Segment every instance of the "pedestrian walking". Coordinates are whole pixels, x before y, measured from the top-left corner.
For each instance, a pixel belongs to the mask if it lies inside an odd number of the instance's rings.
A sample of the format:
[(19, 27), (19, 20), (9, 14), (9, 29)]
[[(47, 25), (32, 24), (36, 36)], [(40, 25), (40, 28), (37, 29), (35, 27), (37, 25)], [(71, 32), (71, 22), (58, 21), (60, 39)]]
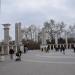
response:
[(60, 50), (59, 49), (58, 46), (55, 46), (55, 50), (56, 52)]
[(24, 46), (24, 53), (26, 53), (26, 48)]
[(42, 53), (43, 52), (43, 48), (41, 48)]
[(48, 44), (46, 51), (47, 52), (49, 52), (50, 46)]
[(60, 52), (64, 51), (62, 50), (63, 46), (61, 44), (60, 51)]
[(24, 46), (24, 53), (26, 53), (26, 46)]
[(26, 47), (24, 47), (24, 52), (25, 54), (28, 50), (28, 48)]
[(75, 54), (75, 45), (73, 48)]
[(9, 51), (10, 57), (10, 59), (13, 59), (14, 50), (12, 49), (10, 49)]
[(64, 55), (65, 55), (65, 48), (66, 47), (62, 46), (62, 50)]
[(16, 54), (16, 58), (17, 56), (16, 61), (21, 61), (21, 57), (22, 51), (19, 49)]

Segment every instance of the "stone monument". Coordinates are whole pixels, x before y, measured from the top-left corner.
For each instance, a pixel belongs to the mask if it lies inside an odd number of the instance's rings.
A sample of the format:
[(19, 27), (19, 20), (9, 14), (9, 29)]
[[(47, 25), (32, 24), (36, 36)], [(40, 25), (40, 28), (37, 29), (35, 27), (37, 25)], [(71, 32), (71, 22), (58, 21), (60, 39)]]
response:
[(22, 36), (21, 27), (21, 23), (16, 23), (15, 26), (15, 44), (17, 48), (16, 50), (17, 50), (21, 49), (22, 51), (21, 47), (22, 48), (21, 46), (23, 46), (21, 40), (22, 42)]
[(8, 54), (9, 48), (9, 28), (10, 24), (2, 24), (4, 27), (4, 43), (3, 45), (4, 47), (3, 46), (4, 54)]

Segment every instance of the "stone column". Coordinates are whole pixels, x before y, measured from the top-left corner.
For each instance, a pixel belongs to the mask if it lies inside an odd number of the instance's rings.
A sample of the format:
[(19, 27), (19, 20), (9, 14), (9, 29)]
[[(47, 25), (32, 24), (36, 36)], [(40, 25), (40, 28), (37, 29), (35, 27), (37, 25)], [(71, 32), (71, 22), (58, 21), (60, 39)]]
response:
[(45, 36), (44, 27), (42, 30), (42, 45), (46, 44), (45, 43)]
[(4, 61), (5, 59), (4, 52), (4, 48), (2, 44), (1, 48), (1, 52), (0, 61)]
[(21, 43), (22, 39), (22, 38), (21, 34), (22, 36), (21, 31), (21, 23), (16, 23), (15, 26), (15, 42), (16, 42), (15, 44), (17, 47), (18, 50)]
[(1, 51), (2, 49), (1, 54), (4, 54), (4, 46), (2, 46)]
[(5, 54), (8, 54), (9, 48), (8, 49), (9, 41), (9, 28), (10, 24), (2, 24), (4, 27), (4, 44), (6, 47), (4, 51), (5, 51)]
[(55, 48), (54, 47), (54, 43), (53, 46), (53, 51)]
[(71, 43), (69, 48), (71, 49)]
[(24, 52), (24, 45), (21, 45), (20, 48), (21, 51)]
[(55, 35), (55, 44), (58, 45), (58, 43), (57, 32)]
[(68, 43), (67, 32), (65, 30), (65, 35), (66, 47), (68, 50)]

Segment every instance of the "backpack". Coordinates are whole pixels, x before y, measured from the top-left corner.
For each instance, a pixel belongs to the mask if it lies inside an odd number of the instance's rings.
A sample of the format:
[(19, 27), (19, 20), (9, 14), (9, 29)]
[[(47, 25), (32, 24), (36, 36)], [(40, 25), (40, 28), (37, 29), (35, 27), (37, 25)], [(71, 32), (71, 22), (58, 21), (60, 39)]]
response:
[(19, 56), (19, 53), (17, 51), (16, 56)]

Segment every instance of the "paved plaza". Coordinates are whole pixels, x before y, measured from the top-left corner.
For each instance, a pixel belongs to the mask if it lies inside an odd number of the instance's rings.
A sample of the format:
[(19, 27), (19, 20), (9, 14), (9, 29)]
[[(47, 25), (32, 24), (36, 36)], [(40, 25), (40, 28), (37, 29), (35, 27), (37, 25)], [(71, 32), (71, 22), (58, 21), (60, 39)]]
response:
[(29, 50), (31, 51), (26, 52), (28, 53), (22, 55), (22, 61), (17, 61), (16, 63), (15, 59), (15, 55), (14, 57), (13, 61), (12, 59), (11, 61), (9, 56), (5, 56), (5, 60), (2, 62), (0, 62), (0, 75), (75, 75), (75, 53), (74, 55), (73, 50), (66, 50), (65, 55), (64, 54), (60, 52), (56, 52), (53, 50), (54, 51), (49, 51), (49, 53), (42, 52), (38, 50), (36, 52), (35, 50), (33, 51)]

